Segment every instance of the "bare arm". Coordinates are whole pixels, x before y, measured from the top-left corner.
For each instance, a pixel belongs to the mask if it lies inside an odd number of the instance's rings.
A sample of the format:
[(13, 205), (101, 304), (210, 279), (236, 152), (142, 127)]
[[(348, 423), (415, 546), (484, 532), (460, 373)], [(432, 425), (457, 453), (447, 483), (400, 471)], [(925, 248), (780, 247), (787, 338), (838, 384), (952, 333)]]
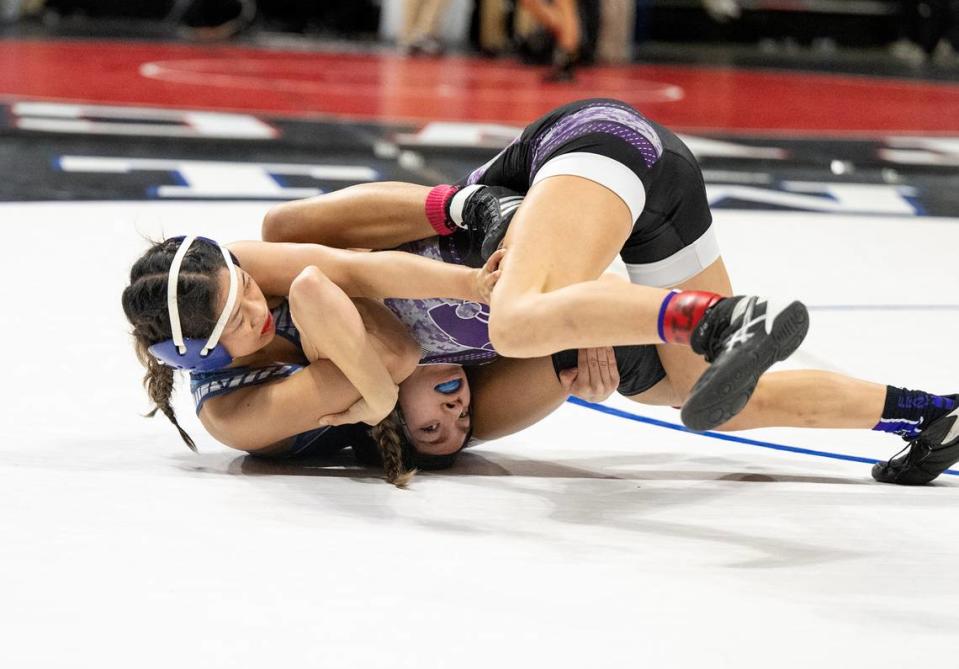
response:
[[(398, 385), (394, 382), (374, 347), (358, 311), (346, 295), (321, 272), (315, 267), (310, 266), (303, 270), (292, 283), (289, 298), (291, 315), (300, 333), (302, 347), (310, 362), (326, 357), (343, 372), (360, 394), (365, 405), (365, 412), (353, 422), (363, 421), (376, 424), (392, 411), (398, 399)], [(324, 416), (320, 424), (331, 424)]]
[[(211, 435), (222, 443), (237, 449), (253, 452), (280, 447), (290, 437), (322, 426), (324, 417), (345, 412), (364, 398), (347, 373), (378, 384), (372, 391), (379, 394), (373, 403), (389, 404), (393, 389), (414, 370), (419, 356), (419, 348), (398, 321), (381, 304), (359, 301), (355, 306), (331, 285), (308, 277), (297, 285), (291, 300), (301, 299), (317, 306), (315, 311), (295, 314), (310, 364), (300, 372), (279, 380), (234, 391), (207, 401), (200, 413), (200, 420)], [(322, 355), (358, 355), (354, 362), (345, 364), (347, 374)], [(345, 347), (336, 349), (338, 342), (333, 339), (348, 336), (354, 340)], [(338, 312), (336, 302), (342, 298), (351, 308), (344, 314)], [(356, 312), (360, 314), (365, 333), (357, 333)], [(377, 364), (385, 368), (387, 377), (383, 378)], [(361, 346), (354, 338), (363, 336)]]
[(251, 274), (266, 295), (287, 295), (294, 279), (305, 267), (314, 266), (351, 297), (421, 299), (441, 297), (482, 302), (483, 296), (479, 290), (481, 271), (453, 265), (403, 252), (385, 251), (372, 253), (336, 249), (314, 244), (276, 243), (253, 241), (243, 241), (230, 244), (229, 248), (239, 259), (243, 268)]
[(425, 201), (431, 187), (399, 182), (380, 182), (354, 186), (316, 197), (284, 203), (273, 207), (264, 218), (261, 235), (264, 241), (280, 242), (316, 243), (339, 248), (361, 248), (384, 249), (394, 248), (404, 243), (431, 237), (436, 234), (425, 217)]

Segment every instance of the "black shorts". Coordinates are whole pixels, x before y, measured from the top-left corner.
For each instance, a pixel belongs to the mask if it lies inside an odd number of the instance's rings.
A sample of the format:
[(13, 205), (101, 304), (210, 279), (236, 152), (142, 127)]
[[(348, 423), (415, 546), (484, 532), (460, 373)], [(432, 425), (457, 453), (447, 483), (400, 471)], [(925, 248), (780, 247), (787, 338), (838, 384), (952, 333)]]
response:
[[(662, 364), (656, 347), (651, 345), (614, 346), (614, 350), (620, 381), (617, 391), (623, 396), (632, 397), (650, 389), (667, 376)], [(578, 350), (565, 350), (552, 354), (552, 362), (557, 378), (562, 370), (576, 368), (578, 363)]]
[(621, 252), (631, 280), (644, 285), (671, 287), (693, 277), (719, 258), (719, 248), (713, 229), (702, 173), (692, 153), (674, 133), (646, 118), (630, 106), (615, 100), (593, 99), (571, 103), (553, 111), (529, 125), (517, 139), (490, 161), (474, 171), (459, 183), (502, 186), (524, 194), (538, 182), (551, 176), (570, 175), (587, 178), (615, 192), (629, 208), (634, 221), (633, 230)]

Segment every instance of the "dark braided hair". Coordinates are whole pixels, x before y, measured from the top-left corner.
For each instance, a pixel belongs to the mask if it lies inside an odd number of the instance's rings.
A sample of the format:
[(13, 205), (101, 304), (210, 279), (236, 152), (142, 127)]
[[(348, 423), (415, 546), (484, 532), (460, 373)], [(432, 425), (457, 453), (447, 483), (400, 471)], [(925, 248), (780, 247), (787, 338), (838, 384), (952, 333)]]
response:
[(418, 452), (406, 434), (401, 410), (398, 404), (391, 413), (381, 422), (367, 431), (367, 439), (354, 438), (351, 442), (354, 455), (361, 464), (369, 466), (381, 465), (384, 469), (387, 481), (399, 487), (406, 487), (418, 470), (437, 470), (448, 469), (454, 465), (459, 454), (469, 443), (472, 437), (472, 426), (459, 450), (449, 454), (437, 455)]
[(405, 451), (411, 450), (411, 446), (403, 433), (398, 406), (392, 412), (371, 430), (371, 435), (377, 445), (387, 481), (401, 488), (406, 487), (416, 472), (415, 468), (407, 469), (407, 459)]
[[(167, 305), (167, 285), (170, 266), (182, 240), (175, 238), (153, 244), (133, 265), (130, 275), (130, 283), (122, 293), (122, 305), (126, 316), (132, 326), (137, 357), (147, 370), (143, 382), (149, 396), (156, 407), (146, 415), (152, 418), (159, 410), (174, 424), (183, 440), (192, 450), (196, 451), (195, 443), (178, 422), (170, 401), (174, 386), (174, 370), (156, 360), (147, 350), (151, 345), (172, 338), (172, 332)], [(215, 313), (219, 291), (218, 272), (226, 267), (221, 251), (215, 246), (198, 238), (185, 254), (178, 279), (177, 300), (183, 334), (187, 338), (207, 338), (212, 331), (217, 317)]]

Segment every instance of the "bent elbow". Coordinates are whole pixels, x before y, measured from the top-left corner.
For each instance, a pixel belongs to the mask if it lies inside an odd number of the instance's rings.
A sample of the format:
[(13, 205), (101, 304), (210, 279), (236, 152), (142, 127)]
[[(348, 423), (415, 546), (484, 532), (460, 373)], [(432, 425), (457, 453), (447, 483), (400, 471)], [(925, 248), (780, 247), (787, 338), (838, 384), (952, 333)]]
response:
[(315, 265), (309, 265), (304, 268), (291, 282), (289, 293), (290, 300), (315, 299), (320, 296), (320, 292), (329, 281), (321, 271)]
[(264, 241), (273, 242), (291, 241), (289, 238), (288, 223), (289, 217), (287, 214), (288, 207), (285, 203), (270, 208), (264, 216), (261, 226), (261, 237)]
[(400, 383), (412, 375), (418, 365), (422, 353), (420, 347), (412, 337), (404, 337), (401, 341), (392, 346), (386, 356), (384, 363), (391, 377), (395, 383)]

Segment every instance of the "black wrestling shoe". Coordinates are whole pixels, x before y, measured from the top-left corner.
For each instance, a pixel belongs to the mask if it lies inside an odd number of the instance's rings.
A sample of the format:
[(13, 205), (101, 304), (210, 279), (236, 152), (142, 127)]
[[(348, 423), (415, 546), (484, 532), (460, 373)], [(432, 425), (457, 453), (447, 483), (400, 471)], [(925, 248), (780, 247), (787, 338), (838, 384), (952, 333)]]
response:
[(469, 195), (463, 206), (462, 225), (469, 238), (468, 247), (464, 258), (466, 266), (481, 267), (485, 262), (500, 246), (512, 219), (523, 200), (523, 196), (506, 188), (491, 186), (483, 186)]
[(798, 300), (784, 306), (752, 295), (724, 298), (708, 309), (692, 335), (690, 345), (695, 352), (702, 354), (711, 365), (697, 381), (681, 411), (682, 421), (690, 430), (703, 431), (714, 428), (728, 421), (745, 407), (761, 375), (776, 362), (784, 360), (798, 348), (808, 331), (809, 322), (807, 308)]
[[(959, 407), (953, 411), (933, 421), (914, 438), (910, 441), (905, 454), (874, 465), (871, 472), (874, 479), (879, 482), (903, 485), (923, 485), (930, 482), (959, 461)], [(956, 400), (959, 396), (951, 395)]]

